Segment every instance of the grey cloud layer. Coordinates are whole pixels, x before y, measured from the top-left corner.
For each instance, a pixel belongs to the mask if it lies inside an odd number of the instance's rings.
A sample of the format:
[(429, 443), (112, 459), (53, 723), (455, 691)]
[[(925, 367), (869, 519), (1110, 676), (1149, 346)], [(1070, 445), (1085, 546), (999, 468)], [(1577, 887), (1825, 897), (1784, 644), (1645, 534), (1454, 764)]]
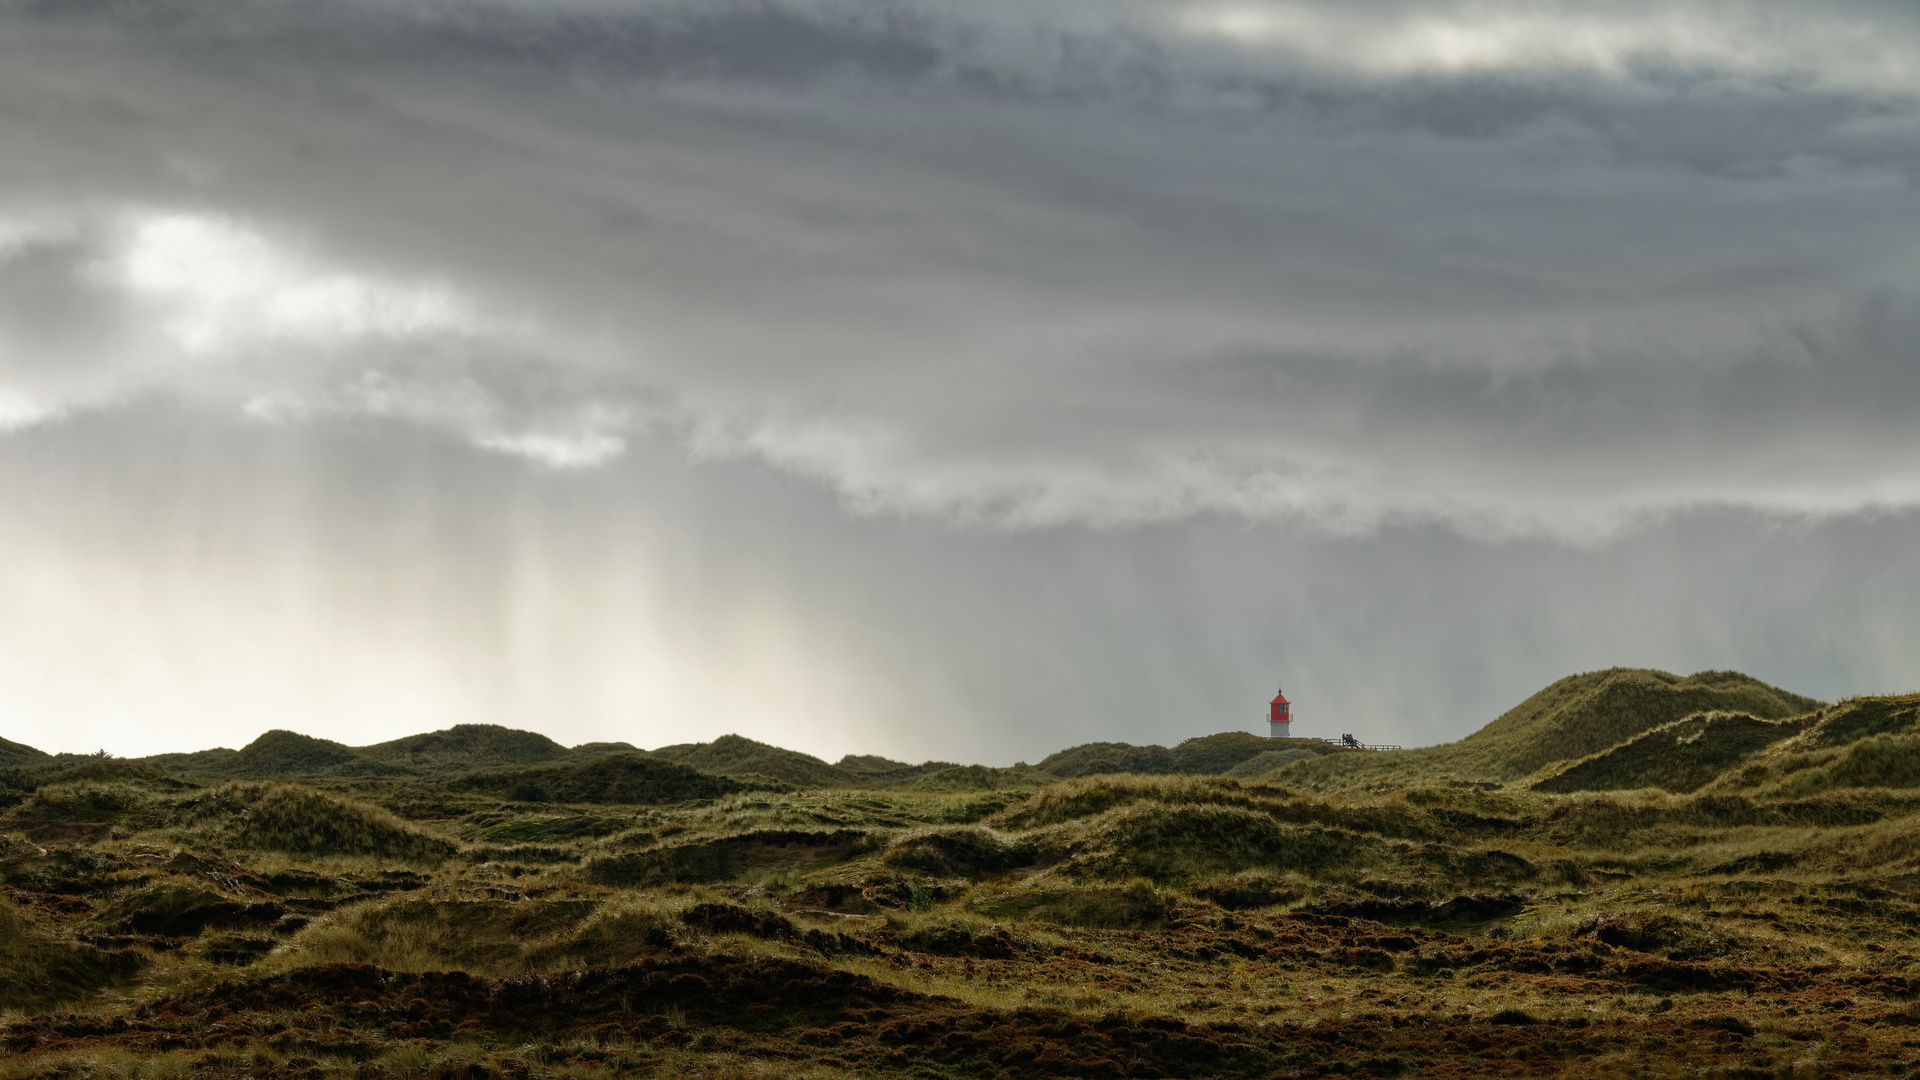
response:
[[(1303, 5), (1247, 4), (336, 5), (155, 3), (0, 7), (0, 190), (20, 238), (0, 245), (0, 425), (106, 407), (157, 392), (225, 402), (265, 423), (329, 423), (371, 413), (556, 466), (601, 466), (651, 427), (705, 456), (758, 459), (825, 484), (858, 508), (1000, 524), (1125, 523), (1211, 514), (1306, 520), (1341, 531), (1427, 518), (1480, 535), (1604, 536), (1649, 517), (1704, 504), (1823, 515), (1920, 505), (1919, 438), (1900, 421), (1915, 403), (1915, 172), (1920, 138), (1920, 21), (1896, 5)], [(166, 214), (219, 239), (202, 259), (256, 246), (284, 281), (222, 301), (108, 274)], [(445, 317), (308, 334), (299, 311), (352, 311), (353, 296), (446, 295)], [(185, 310), (226, 333), (214, 347), (176, 333)]]

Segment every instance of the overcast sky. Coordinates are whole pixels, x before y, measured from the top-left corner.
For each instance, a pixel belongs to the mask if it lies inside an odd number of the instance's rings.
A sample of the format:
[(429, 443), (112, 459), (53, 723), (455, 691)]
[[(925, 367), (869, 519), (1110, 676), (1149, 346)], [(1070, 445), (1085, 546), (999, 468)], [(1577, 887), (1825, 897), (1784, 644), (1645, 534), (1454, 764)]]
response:
[(1259, 724), (1276, 684), (1295, 700), (1300, 732), (1419, 744), (1461, 737), (1558, 676), (1614, 665), (1737, 669), (1821, 698), (1920, 688), (1920, 10), (1903, 3), (1109, 0), (526, 0), (0, 0), (0, 735), (51, 750), (159, 751), (242, 744), (272, 726), (361, 743), (471, 721), (652, 746), (737, 732), (806, 751), (1008, 763), (1095, 738), (1161, 742)]

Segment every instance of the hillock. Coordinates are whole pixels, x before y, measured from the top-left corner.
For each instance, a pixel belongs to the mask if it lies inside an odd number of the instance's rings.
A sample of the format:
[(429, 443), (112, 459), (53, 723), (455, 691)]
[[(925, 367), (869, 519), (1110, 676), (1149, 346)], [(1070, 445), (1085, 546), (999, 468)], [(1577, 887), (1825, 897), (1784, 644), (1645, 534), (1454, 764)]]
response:
[(1088, 743), (1055, 753), (1036, 764), (1039, 770), (1065, 779), (1100, 774), (1133, 773), (1147, 775), (1178, 775), (1223, 774), (1256, 757), (1281, 749), (1304, 749), (1311, 754), (1330, 752), (1337, 748), (1316, 741), (1294, 740), (1279, 741), (1245, 732), (1227, 732), (1188, 739), (1171, 748), (1155, 745), (1140, 746), (1114, 742)]
[(44, 767), (34, 771), (39, 785), (101, 784), (124, 783), (170, 790), (184, 789), (193, 786), (175, 779), (164, 770), (148, 762), (136, 759), (102, 758), (95, 757), (62, 767)]
[(208, 771), (239, 779), (265, 779), (319, 775), (349, 765), (367, 762), (355, 750), (340, 743), (299, 734), (291, 731), (276, 729), (264, 733), (232, 756), (221, 761)]
[(32, 747), (0, 738), (0, 767), (32, 765), (47, 760), (50, 756)]
[(682, 764), (635, 753), (605, 755), (583, 763), (551, 765), (521, 770), (474, 773), (449, 782), (448, 786), (456, 790), (481, 792), (516, 801), (595, 804), (665, 804), (690, 800), (715, 798), (749, 789), (751, 785), (728, 777), (708, 775)]
[(217, 828), (237, 847), (309, 856), (364, 856), (432, 863), (452, 855), (458, 846), (448, 838), (401, 819), (383, 808), (295, 785), (271, 783), (235, 783), (193, 808), (220, 824)]
[(1777, 742), (1716, 780), (1711, 790), (1750, 791), (1767, 796), (1795, 798), (1841, 789), (1909, 789), (1920, 787), (1920, 694), (1848, 699), (1806, 718), (1805, 733)]
[(1522, 776), (1551, 762), (1584, 757), (1623, 742), (1652, 729), (1696, 713), (1733, 712), (1764, 720), (1777, 720), (1813, 712), (1822, 702), (1770, 686), (1738, 672), (1708, 671), (1682, 677), (1659, 671), (1617, 668), (1560, 679), (1457, 744), (1486, 760), (1496, 770), (1508, 776)]
[(952, 762), (928, 761), (915, 766), (876, 755), (846, 755), (835, 764), (836, 768), (874, 782), (894, 782), (909, 781), (944, 771), (961, 767)]
[(1226, 771), (1222, 775), (1239, 778), (1253, 778), (1298, 761), (1311, 760), (1324, 752), (1304, 745), (1265, 751), (1241, 762)]
[(1121, 742), (1093, 742), (1072, 747), (1055, 753), (1037, 763), (1037, 768), (1063, 778), (1075, 778), (1088, 775), (1115, 773), (1168, 774), (1175, 771), (1171, 766), (1171, 751), (1160, 745), (1138, 746)]
[(861, 787), (868, 781), (862, 775), (829, 764), (819, 758), (731, 734), (720, 737), (709, 743), (682, 744), (664, 747), (651, 752), (654, 757), (684, 765), (700, 772), (716, 776), (748, 774), (770, 778), (805, 787)]
[(1677, 793), (1694, 792), (1771, 745), (1800, 733), (1810, 724), (1810, 718), (1769, 721), (1742, 714), (1707, 713), (1667, 724), (1578, 762), (1533, 786), (1535, 790), (1546, 792), (1604, 791), (1655, 788)]
[(611, 753), (643, 753), (638, 746), (623, 741), (603, 742), (581, 743), (571, 748), (570, 756), (581, 759)]
[(139, 760), (177, 775), (217, 775), (220, 768), (233, 759), (239, 753), (232, 749), (222, 747), (199, 751), (166, 753), (148, 756)]
[(1762, 722), (1783, 720), (1818, 710), (1823, 703), (1733, 672), (1707, 671), (1684, 677), (1653, 670), (1614, 668), (1562, 678), (1459, 742), (1405, 751), (1332, 755), (1284, 766), (1275, 774), (1280, 780), (1319, 791), (1384, 784), (1404, 786), (1435, 781), (1507, 783), (1540, 774), (1549, 767), (1608, 751), (1647, 732), (1700, 713), (1740, 714)]
[(570, 756), (568, 749), (544, 735), (490, 724), (463, 724), (439, 731), (413, 735), (383, 743), (358, 748), (357, 752), (367, 759), (425, 770), (467, 769), (507, 766), (522, 766), (558, 760)]
[(896, 782), (892, 786), (905, 791), (993, 791), (1037, 788), (1057, 782), (1060, 778), (1030, 766), (1021, 765), (999, 768), (977, 765), (948, 767)]

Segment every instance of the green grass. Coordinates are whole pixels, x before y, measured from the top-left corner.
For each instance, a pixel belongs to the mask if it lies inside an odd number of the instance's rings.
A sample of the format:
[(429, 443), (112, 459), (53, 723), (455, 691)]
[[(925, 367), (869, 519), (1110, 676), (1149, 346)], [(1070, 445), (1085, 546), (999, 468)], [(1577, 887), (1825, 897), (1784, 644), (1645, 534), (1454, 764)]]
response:
[(264, 733), (211, 771), (227, 777), (250, 779), (264, 779), (331, 774), (357, 766), (365, 767), (372, 764), (352, 748), (336, 742), (276, 729)]

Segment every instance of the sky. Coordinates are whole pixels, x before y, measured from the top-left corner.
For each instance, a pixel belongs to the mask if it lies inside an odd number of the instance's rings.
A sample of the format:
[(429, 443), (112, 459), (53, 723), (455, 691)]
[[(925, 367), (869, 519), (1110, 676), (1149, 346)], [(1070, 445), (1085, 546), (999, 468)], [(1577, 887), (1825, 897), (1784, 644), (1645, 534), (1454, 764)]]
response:
[(736, 733), (809, 752), (1011, 764), (1090, 740), (1170, 743), (1222, 730), (1258, 731), (1276, 686), (1295, 702), (1297, 733), (1419, 745), (1460, 738), (1560, 676), (1614, 666), (1738, 670), (1817, 698), (1920, 689), (1920, 8), (1892, 2), (1281, 0), (0, 0), (0, 736), (52, 751), (157, 752), (240, 745), (275, 727), (361, 744), (469, 722), (651, 747)]

